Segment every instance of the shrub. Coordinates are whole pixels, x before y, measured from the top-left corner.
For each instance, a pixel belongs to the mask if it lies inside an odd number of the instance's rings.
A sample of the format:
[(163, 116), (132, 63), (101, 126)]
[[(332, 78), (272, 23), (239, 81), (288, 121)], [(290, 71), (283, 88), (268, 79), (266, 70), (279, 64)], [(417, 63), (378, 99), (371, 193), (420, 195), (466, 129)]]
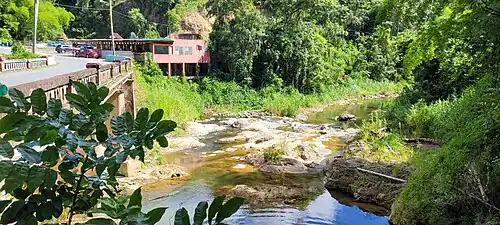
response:
[(401, 135), (389, 131), (387, 120), (377, 113), (372, 113), (370, 119), (363, 121), (360, 130), (359, 137), (366, 145), (366, 150), (359, 153), (361, 157), (369, 159), (373, 161), (389, 162), (408, 162), (413, 155), (413, 150), (405, 144)]
[(200, 84), (199, 91), (202, 96), (204, 101), (206, 105), (217, 108), (218, 107), (228, 111), (248, 110), (253, 109), (258, 109), (262, 107), (262, 98), (257, 91), (251, 88), (246, 86), (242, 86), (234, 82), (223, 82), (207, 78), (204, 78)]
[(12, 38), (8, 30), (4, 28), (0, 28), (0, 43), (7, 42), (11, 42), (12, 40)]
[(22, 43), (17, 42), (16, 44), (15, 42), (11, 49), (11, 54), (5, 56), (9, 59), (24, 59), (35, 58), (39, 58), (40, 56), (31, 52), (27, 51)]
[(472, 88), (464, 92), (460, 98), (447, 102), (442, 102), (427, 106), (420, 106), (421, 109), (414, 112), (412, 117), (414, 121), (424, 121), (425, 130), (429, 130), (443, 140), (444, 144), (441, 149), (436, 151), (417, 155), (415, 162), (417, 169), (410, 178), (400, 197), (394, 204), (391, 219), (397, 224), (485, 224), (498, 218), (500, 199), (499, 193), (500, 189), (500, 158), (500, 122), (497, 117), (500, 113), (498, 79), (498, 75), (488, 75)]
[(143, 66), (140, 66), (136, 67), (136, 70), (139, 70), (143, 75), (152, 77), (155, 76), (164, 76), (164, 74), (157, 63), (153, 61), (152, 56), (151, 54), (147, 54), (145, 58), (145, 61)]
[[(67, 224), (71, 225), (73, 217), (76, 213), (103, 213), (110, 218), (96, 218), (88, 220), (84, 224), (99, 224), (116, 225), (115, 220), (120, 220), (119, 225), (132, 225), (137, 224), (152, 225), (159, 222), (167, 208), (157, 208), (143, 214), (141, 188), (137, 189), (130, 197), (117, 195), (117, 176), (121, 165), (129, 156), (144, 161), (146, 149), (152, 149), (155, 141), (162, 147), (168, 147), (166, 135), (176, 129), (176, 123), (169, 120), (162, 120), (165, 111), (159, 109), (150, 114), (147, 108), (140, 109), (135, 118), (128, 112), (110, 119), (110, 124), (112, 135), (105, 124), (114, 108), (111, 103), (102, 103), (110, 91), (105, 87), (98, 88), (94, 83), (84, 84), (73, 81), (73, 86), (78, 94), (69, 93), (65, 95), (72, 109), (63, 109), (61, 100), (51, 99), (47, 102), (45, 92), (41, 89), (36, 89), (27, 98), (21, 91), (14, 89), (9, 90), (9, 98), (0, 95), (0, 113), (7, 113), (0, 121), (0, 157), (0, 178), (3, 183), (1, 190), (12, 196), (8, 199), (0, 201), (0, 224), (35, 224), (56, 218), (60, 218), (64, 210), (69, 212)], [(201, 224), (208, 218), (208, 224), (222, 224), (223, 220), (234, 214), (244, 202), (244, 198), (233, 198), (224, 203), (225, 196), (215, 198), (209, 209), (207, 202), (200, 202), (194, 216), (195, 224)], [(175, 225), (189, 225), (190, 220), (186, 210), (182, 208), (176, 212)], [(98, 157), (96, 149), (99, 145), (105, 148), (104, 154)], [(20, 155), (15, 157), (15, 151)]]
[(284, 154), (284, 150), (280, 148), (275, 148), (277, 149), (270, 149), (265, 151), (263, 155), (266, 162), (274, 162), (281, 158)]

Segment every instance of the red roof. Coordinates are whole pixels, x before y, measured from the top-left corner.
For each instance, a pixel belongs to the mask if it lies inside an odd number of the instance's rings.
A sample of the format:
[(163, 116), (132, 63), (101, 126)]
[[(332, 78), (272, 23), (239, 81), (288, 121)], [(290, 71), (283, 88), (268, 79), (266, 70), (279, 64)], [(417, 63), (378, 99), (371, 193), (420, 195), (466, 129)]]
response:
[[(123, 37), (117, 33), (114, 33), (113, 35), (115, 39), (123, 39)], [(111, 39), (111, 36), (107, 37), (110, 39)]]

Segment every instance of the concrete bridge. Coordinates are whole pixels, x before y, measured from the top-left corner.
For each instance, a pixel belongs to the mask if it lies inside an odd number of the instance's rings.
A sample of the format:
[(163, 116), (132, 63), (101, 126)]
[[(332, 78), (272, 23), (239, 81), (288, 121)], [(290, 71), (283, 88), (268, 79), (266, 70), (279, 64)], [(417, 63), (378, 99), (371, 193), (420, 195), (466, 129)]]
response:
[(69, 105), (65, 97), (66, 93), (74, 93), (75, 91), (72, 86), (72, 82), (77, 81), (84, 83), (92, 82), (99, 86), (105, 86), (109, 88), (109, 93), (105, 101), (114, 105), (115, 107), (111, 115), (116, 117), (124, 112), (129, 112), (135, 116), (134, 86), (132, 76), (133, 69), (131, 61), (125, 59), (125, 61), (102, 65), (97, 63), (91, 63), (87, 64), (87, 68), (80, 71), (70, 73), (51, 77), (46, 79), (22, 84), (16, 86), (8, 87), (18, 89), (28, 96), (34, 90), (41, 87), (45, 92), (48, 99), (53, 98), (60, 99), (65, 107)]

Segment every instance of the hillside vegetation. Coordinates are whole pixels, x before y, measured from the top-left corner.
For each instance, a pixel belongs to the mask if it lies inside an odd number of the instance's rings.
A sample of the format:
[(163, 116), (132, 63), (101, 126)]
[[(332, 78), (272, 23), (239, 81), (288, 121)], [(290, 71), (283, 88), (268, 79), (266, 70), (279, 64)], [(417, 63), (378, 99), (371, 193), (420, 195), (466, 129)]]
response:
[[(391, 220), (399, 225), (442, 224), (500, 224), (500, 68), (500, 1), (494, 0), (230, 0), (130, 0), (116, 2), (115, 13), (117, 18), (116, 30), (124, 36), (161, 37), (188, 27), (198, 27), (188, 22), (193, 14), (212, 19), (213, 26), (207, 29), (211, 62), (209, 77), (198, 82), (190, 82), (165, 78), (158, 66), (150, 62), (138, 70), (137, 78), (143, 105), (165, 109), (164, 117), (179, 121), (180, 125), (213, 112), (262, 109), (279, 115), (292, 116), (301, 108), (323, 103), (347, 96), (404, 90), (386, 112), (375, 115), (361, 127), (369, 147), (389, 150), (396, 147), (406, 148), (402, 137), (434, 138), (441, 143), (439, 148), (431, 150), (419, 150), (410, 161), (416, 168), (392, 209)], [(105, 3), (95, 0), (41, 0), (40, 39), (48, 40), (64, 33), (73, 38), (102, 38), (109, 34), (108, 16)], [(25, 39), (31, 35), (32, 1), (24, 0), (0, 1), (0, 40)], [(388, 132), (386, 137), (375, 137), (369, 129), (383, 130)]]
[[(300, 102), (313, 96), (325, 96), (326, 100), (333, 97), (327, 93), (342, 93), (336, 87), (355, 82), (366, 81), (374, 83), (381, 81), (399, 82), (405, 85), (404, 91), (385, 113), (375, 116), (362, 129), (378, 127), (391, 132), (386, 137), (423, 137), (437, 139), (441, 144), (440, 149), (419, 151), (410, 162), (417, 168), (411, 177), (397, 202), (393, 205), (391, 219), (397, 224), (499, 224), (500, 206), (500, 120), (499, 116), (500, 82), (499, 68), (500, 38), (500, 1), (459, 0), (432, 1), (386, 0), (344, 1), (308, 0), (272, 0), (258, 1), (208, 0), (206, 8), (215, 21), (210, 36), (210, 48), (212, 56), (211, 77), (220, 81), (206, 80), (195, 87), (202, 95), (205, 102), (231, 106), (238, 110), (263, 108), (281, 115), (293, 115), (294, 110), (288, 110), (287, 105), (311, 106)], [(391, 149), (391, 144), (401, 146), (402, 138), (383, 140), (366, 135), (369, 146)], [(271, 98), (276, 105), (266, 103)]]

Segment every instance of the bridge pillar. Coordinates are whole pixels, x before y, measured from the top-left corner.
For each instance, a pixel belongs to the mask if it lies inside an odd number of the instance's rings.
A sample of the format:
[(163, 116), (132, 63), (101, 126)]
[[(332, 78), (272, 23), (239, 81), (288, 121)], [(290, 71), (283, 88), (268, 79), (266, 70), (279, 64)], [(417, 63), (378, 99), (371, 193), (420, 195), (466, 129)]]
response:
[(135, 110), (136, 112), (135, 103), (134, 83), (134, 80), (130, 79), (128, 81), (123, 84), (122, 88), (123, 92), (124, 107), (124, 111), (131, 113), (135, 118)]
[(168, 63), (168, 77), (170, 78), (172, 74), (172, 64), (170, 63)]

